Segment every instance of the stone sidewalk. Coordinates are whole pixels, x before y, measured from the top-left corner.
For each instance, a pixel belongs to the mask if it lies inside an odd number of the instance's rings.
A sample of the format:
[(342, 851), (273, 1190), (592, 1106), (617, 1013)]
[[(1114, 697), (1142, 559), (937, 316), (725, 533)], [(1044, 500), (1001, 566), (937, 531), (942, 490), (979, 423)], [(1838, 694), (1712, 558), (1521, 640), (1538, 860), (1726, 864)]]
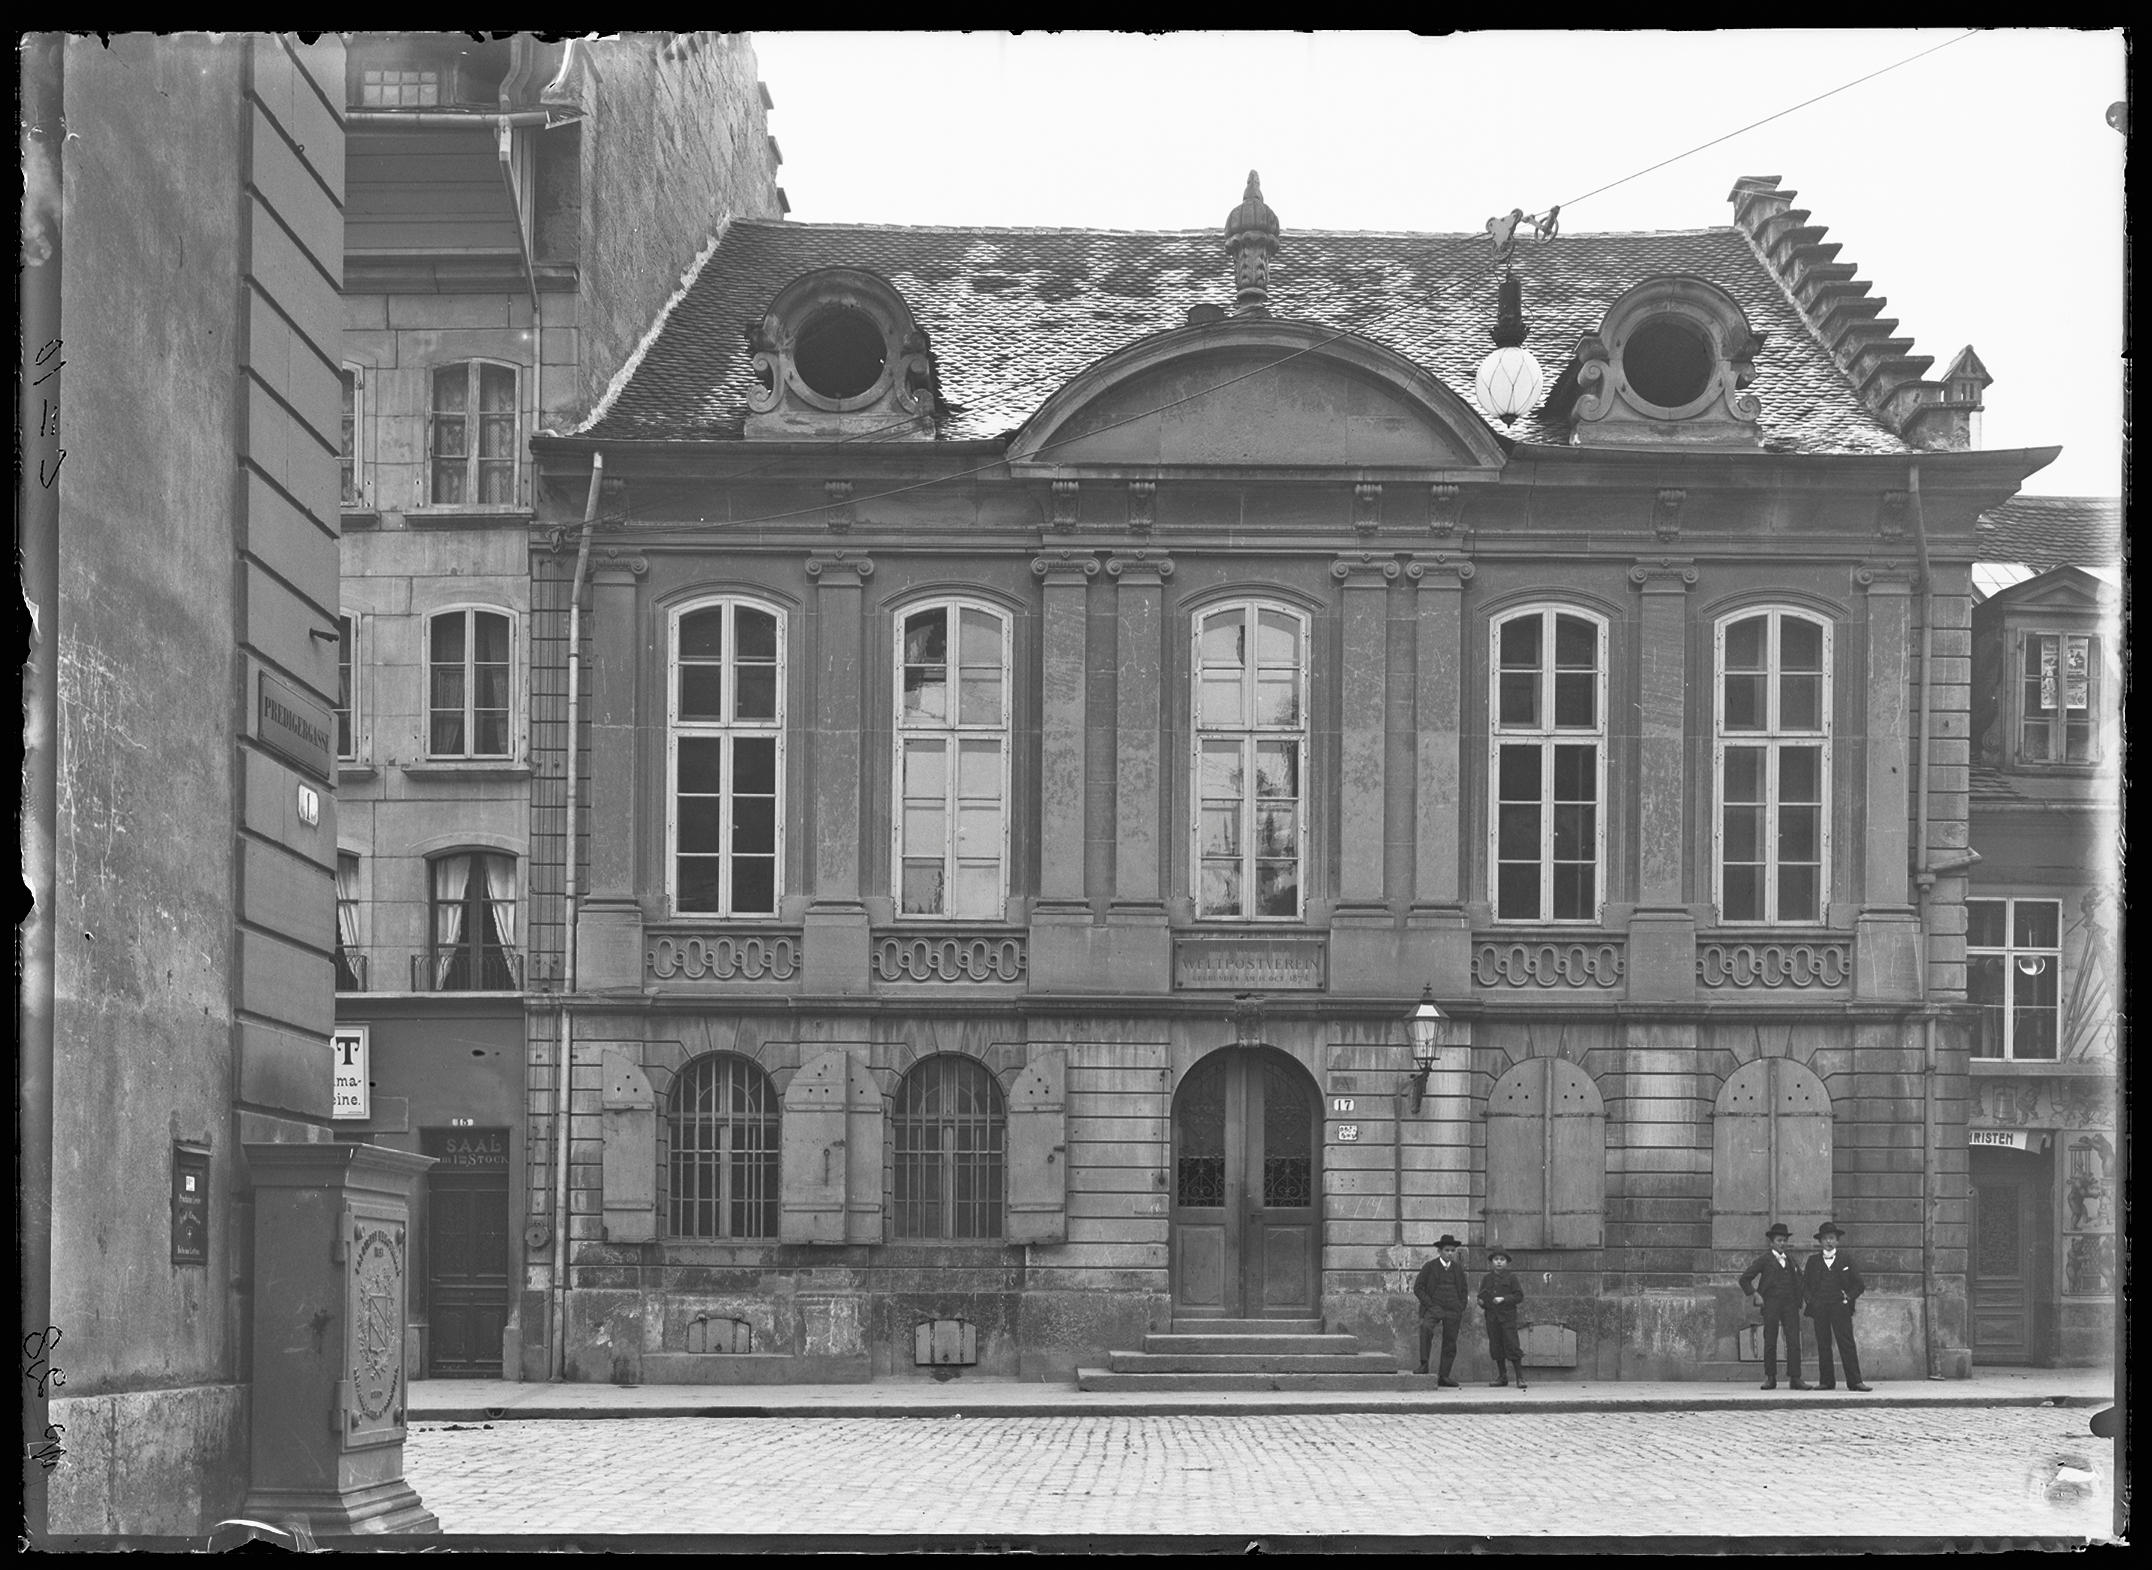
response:
[(1758, 1382), (1596, 1382), (1536, 1378), (1527, 1390), (1470, 1385), (1456, 1390), (1209, 1392), (1081, 1392), (1066, 1384), (960, 1377), (941, 1382), (921, 1378), (838, 1385), (617, 1385), (469, 1380), (419, 1380), (410, 1385), (410, 1423), (667, 1417), (1148, 1416), (1179, 1414), (1277, 1414), (1567, 1411), (1705, 1411), (1731, 1409), (1805, 1409), (1835, 1404), (1889, 1407), (2099, 1406), (2114, 1400), (2115, 1375), (2103, 1369), (1990, 1368), (1958, 1381), (1873, 1381), (1873, 1392), (1761, 1390)]

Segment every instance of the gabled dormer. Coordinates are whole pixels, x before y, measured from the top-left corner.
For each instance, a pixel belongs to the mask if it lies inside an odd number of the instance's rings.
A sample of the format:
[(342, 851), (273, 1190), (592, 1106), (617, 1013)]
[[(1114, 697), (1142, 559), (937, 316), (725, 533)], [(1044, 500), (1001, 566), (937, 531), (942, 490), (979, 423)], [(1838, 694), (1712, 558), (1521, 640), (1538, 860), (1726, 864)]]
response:
[(2110, 772), (2117, 759), (2120, 726), (2119, 582), (2084, 568), (2064, 566), (2017, 583), (1979, 604), (1973, 614), (1973, 718), (1976, 763), (2008, 772), (2065, 776)]

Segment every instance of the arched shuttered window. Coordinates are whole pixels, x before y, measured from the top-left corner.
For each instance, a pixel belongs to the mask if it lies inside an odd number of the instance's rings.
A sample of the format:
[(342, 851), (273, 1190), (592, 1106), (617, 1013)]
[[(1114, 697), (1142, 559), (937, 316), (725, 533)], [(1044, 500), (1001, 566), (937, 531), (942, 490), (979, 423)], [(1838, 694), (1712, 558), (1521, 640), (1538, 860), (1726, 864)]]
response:
[(1762, 1058), (1743, 1066), (1728, 1078), (1717, 1099), (1714, 1120), (1713, 1195), (1713, 1248), (1755, 1247), (1773, 1221), (1786, 1223), (1797, 1239), (1806, 1239), (1832, 1214), (1832, 1127), (1829, 1095), (1816, 1073), (1788, 1058)]
[(1511, 1248), (1581, 1248), (1598, 1246), (1603, 1240), (1605, 1179), (1605, 1106), (1596, 1085), (1580, 1066), (1560, 1058), (1532, 1058), (1515, 1065), (1496, 1082), (1488, 1101), (1486, 1221), (1488, 1245), (1502, 1244)]

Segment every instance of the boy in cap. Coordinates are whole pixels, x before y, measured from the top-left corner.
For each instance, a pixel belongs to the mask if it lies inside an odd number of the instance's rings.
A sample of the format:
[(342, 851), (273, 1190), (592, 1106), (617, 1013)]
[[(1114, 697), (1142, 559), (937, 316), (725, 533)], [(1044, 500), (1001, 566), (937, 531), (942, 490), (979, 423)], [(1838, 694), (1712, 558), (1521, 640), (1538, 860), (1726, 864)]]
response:
[(1789, 1256), (1786, 1245), (1791, 1233), (1783, 1223), (1775, 1223), (1766, 1231), (1768, 1250), (1757, 1258), (1739, 1278), (1738, 1286), (1762, 1310), (1764, 1331), (1765, 1391), (1777, 1388), (1778, 1345), (1782, 1329), (1786, 1340), (1788, 1381), (1795, 1391), (1809, 1388), (1800, 1378), (1801, 1342), (1800, 1318), (1803, 1301), (1803, 1284), (1800, 1268)]
[(1459, 1327), (1469, 1302), (1465, 1269), (1455, 1256), (1460, 1241), (1446, 1232), (1436, 1241), (1437, 1257), (1424, 1264), (1415, 1279), (1413, 1289), (1419, 1304), (1417, 1373), (1427, 1374), (1433, 1335), (1438, 1323), (1443, 1334), (1437, 1388), (1460, 1388), (1450, 1377), (1455, 1356)]
[(1847, 1390), (1866, 1393), (1871, 1387), (1862, 1382), (1853, 1332), (1854, 1304), (1866, 1288), (1855, 1263), (1839, 1246), (1842, 1234), (1834, 1224), (1825, 1222), (1815, 1235), (1822, 1251), (1810, 1255), (1804, 1269), (1803, 1295), (1808, 1315), (1816, 1320), (1818, 1390), (1834, 1389), (1833, 1339), (1845, 1364)]
[(1490, 1269), (1479, 1290), (1478, 1297), (1486, 1323), (1490, 1354), (1499, 1377), (1489, 1387), (1505, 1387), (1509, 1384), (1508, 1365), (1515, 1365), (1519, 1390), (1526, 1389), (1517, 1324), (1518, 1308), (1523, 1299), (1523, 1291), (1517, 1277), (1510, 1268), (1511, 1256), (1507, 1250), (1497, 1247), (1490, 1256)]

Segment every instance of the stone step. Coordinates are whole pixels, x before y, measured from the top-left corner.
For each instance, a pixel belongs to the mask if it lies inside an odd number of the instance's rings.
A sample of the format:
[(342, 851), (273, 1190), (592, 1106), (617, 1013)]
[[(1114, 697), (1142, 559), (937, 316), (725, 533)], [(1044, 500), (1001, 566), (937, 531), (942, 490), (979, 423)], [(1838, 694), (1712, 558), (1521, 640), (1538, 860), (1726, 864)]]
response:
[(1349, 1392), (1434, 1389), (1434, 1378), (1400, 1373), (1121, 1373), (1105, 1369), (1078, 1369), (1077, 1388), (1083, 1391), (1120, 1392), (1338, 1391)]
[(1357, 1337), (1349, 1334), (1193, 1334), (1177, 1331), (1145, 1335), (1142, 1350), (1147, 1353), (1264, 1356), (1357, 1353), (1360, 1349)]
[(1398, 1361), (1390, 1354), (1375, 1352), (1241, 1355), (1223, 1354), (1164, 1354), (1114, 1351), (1109, 1353), (1109, 1372), (1165, 1374), (1192, 1373), (1368, 1373), (1395, 1374)]
[(1261, 1335), (1321, 1334), (1325, 1328), (1320, 1318), (1279, 1319), (1253, 1318), (1195, 1318), (1175, 1319), (1165, 1333), (1182, 1334), (1228, 1334)]

